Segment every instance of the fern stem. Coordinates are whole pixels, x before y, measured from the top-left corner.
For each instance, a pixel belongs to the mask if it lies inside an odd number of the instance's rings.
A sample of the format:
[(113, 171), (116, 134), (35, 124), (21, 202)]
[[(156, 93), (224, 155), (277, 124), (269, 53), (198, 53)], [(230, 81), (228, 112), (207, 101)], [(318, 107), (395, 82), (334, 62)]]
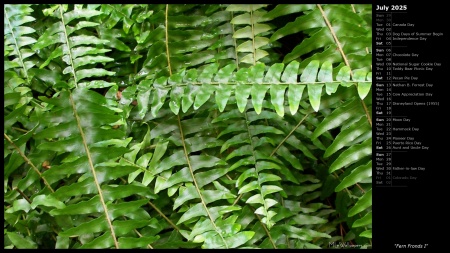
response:
[(166, 220), (173, 228), (177, 230), (178, 233), (180, 229), (166, 216), (152, 203), (149, 201), (150, 202), (146, 202), (157, 212), (158, 212), (158, 214)]
[(16, 187), (13, 189), (15, 190), (30, 204), (32, 203), (30, 199), (29, 200), (28, 196), (25, 195), (21, 190)]
[[(288, 83), (291, 85), (317, 85), (331, 83), (337, 83), (339, 84), (343, 82), (339, 81), (328, 81), (326, 82), (317, 81), (313, 82), (306, 82)], [(236, 85), (240, 83), (238, 82), (233, 82), (229, 81), (231, 82), (210, 82), (207, 84), (214, 85), (218, 85), (222, 84), (231, 85)], [(187, 86), (188, 84), (186, 83), (179, 83), (175, 84), (168, 84), (164, 86), (171, 88), (169, 87)], [(272, 85), (275, 83), (271, 82), (260, 82), (262, 83), (258, 83), (258, 85)], [(189, 82), (189, 84), (201, 86), (204, 83), (200, 82)], [(369, 81), (359, 81), (358, 83), (372, 83)], [(352, 81), (354, 82), (350, 81), (346, 83), (355, 83), (355, 84), (358, 82)]]
[[(147, 169), (147, 168), (140, 166), (134, 163), (123, 157), (120, 158), (122, 159), (126, 162), (135, 167), (136, 167), (141, 170), (145, 172), (146, 171), (150, 171), (148, 170)], [(167, 180), (169, 179), (165, 177), (160, 175), (154, 175), (158, 178), (160, 178), (166, 181)], [(182, 185), (180, 185), (180, 189), (181, 188), (185, 189), (186, 187)], [(124, 183), (126, 183), (126, 181), (125, 180), (121, 178)]]
[[(318, 7), (327, 25), (329, 30), (333, 37), (340, 53), (345, 63), (345, 65), (349, 67), (350, 71), (350, 75), (353, 80), (353, 73), (348, 60), (345, 53), (344, 53), (340, 42), (332, 26), (322, 8), (320, 4), (317, 4)], [(372, 121), (369, 113), (366, 106), (363, 101), (362, 99), (361, 102), (363, 105), (366, 115), (367, 118), (370, 125), (371, 127), (372, 125)]]
[[(179, 227), (175, 224), (157, 207), (152, 203), (150, 202), (151, 201), (147, 202), (156, 212), (172, 226), (178, 232), (180, 231)], [(146, 168), (139, 166), (125, 158), (121, 158), (125, 160), (124, 161), (131, 164), (131, 165), (136, 167), (144, 171), (147, 171)], [(168, 178), (163, 177), (159, 175), (156, 176), (165, 180), (168, 180)], [(181, 185), (180, 188), (186, 188), (185, 186)], [(121, 178), (122, 180), (126, 182), (125, 180)]]
[(15, 127), (12, 127), (12, 129), (16, 130), (21, 132), (28, 133), (28, 130), (23, 129)]
[[(237, 70), (239, 70), (239, 63), (237, 49), (237, 39), (235, 38), (233, 38), (234, 51), (235, 55), (235, 59)], [(235, 27), (234, 24), (231, 24), (232, 28), (232, 32), (234, 35), (235, 31)], [(231, 12), (231, 19), (233, 19), (233, 12)]]
[(81, 136), (83, 144), (91, 171), (100, 199), (100, 201), (104, 210), (106, 220), (107, 220), (111, 233), (114, 243), (116, 249), (119, 249), (119, 245), (117, 240), (112, 222), (109, 216), (108, 211), (100, 184), (97, 178), (96, 171), (94, 166), (89, 148), (87, 144), (86, 136), (85, 135), (81, 125), (81, 120), (78, 115), (74, 100), (73, 99), (72, 94), (69, 95), (69, 96), (73, 111), (74, 111), (74, 116), (77, 122), (77, 126)]
[(255, 67), (256, 63), (256, 56), (255, 39), (254, 27), (253, 16), (253, 11), (250, 11), (251, 28), (252, 32), (252, 42), (253, 58), (253, 64)]
[(29, 102), (31, 102), (43, 109), (45, 109), (45, 107), (39, 104), (39, 103), (33, 100), (38, 100), (34, 98)]
[[(296, 129), (300, 127), (300, 126), (303, 122), (308, 116), (310, 114), (306, 114), (291, 131), (278, 145), (272, 152), (269, 157), (272, 157), (288, 138), (293, 134)], [(290, 238), (286, 237), (286, 244), (288, 248), (290, 247), (289, 244), (289, 239)], [(281, 201), (281, 205), (284, 206), (284, 200), (282, 197)], [(277, 247), (273, 244), (275, 248)], [(270, 232), (269, 235), (268, 233), (269, 237), (270, 237)], [(287, 224), (286, 221), (285, 223)]]
[[(250, 142), (252, 153), (253, 158), (255, 163), (255, 169), (254, 167), (255, 172), (258, 176), (257, 183), (258, 181), (258, 190), (261, 194), (262, 191), (262, 188), (261, 184), (259, 180), (259, 175), (256, 168), (257, 158), (256, 160), (255, 148), (253, 144), (252, 136), (250, 132), (249, 120), (248, 119), (247, 112), (244, 112), (245, 120), (246, 127)], [(264, 213), (267, 214), (268, 214), (268, 208), (265, 201), (263, 201)], [(269, 223), (269, 219), (266, 219), (267, 223)]]
[[(350, 65), (346, 56), (343, 50), (339, 40), (337, 37), (336, 33), (335, 33), (333, 28), (322, 8), (320, 4), (317, 4), (317, 6), (321, 13), (327, 25), (330, 32), (334, 39), (340, 53), (343, 58), (344, 61), (347, 66), (350, 67)], [(352, 71), (350, 68), (350, 75), (353, 76)]]
[(342, 223), (340, 223), (340, 231), (342, 243), (344, 240), (344, 235), (346, 234), (344, 229)]
[(64, 29), (64, 33), (67, 45), (67, 48), (70, 61), (72, 69), (72, 73), (74, 78), (75, 87), (77, 88), (78, 87), (77, 80), (78, 82), (75, 72), (75, 67), (73, 62), (73, 58), (71, 53), (71, 49), (70, 49), (68, 36), (65, 23), (64, 24), (63, 8), (61, 4), (60, 3), (59, 9), (60, 11), (61, 21), (63, 25)]
[[(255, 163), (255, 168), (256, 166), (256, 155), (254, 152), (254, 148), (251, 136), (249, 129), (247, 113), (245, 111), (244, 114), (246, 123), (247, 131), (250, 140), (250, 144), (252, 149), (252, 153)], [(232, 205), (235, 205), (239, 200), (242, 197), (243, 193), (241, 193), (238, 197), (233, 203)], [(259, 178), (258, 180), (258, 189), (261, 193), (261, 185), (259, 182)], [(265, 203), (265, 201), (263, 205), (266, 212), (266, 214), (268, 209), (267, 207)], [(279, 145), (272, 153), (269, 157), (271, 157), (276, 151), (279, 147)], [(303, 120), (304, 119), (302, 119), (298, 126), (296, 128), (298, 127)], [(282, 141), (282, 142), (283, 143), (285, 140)], [(269, 236), (270, 238), (270, 234), (268, 234)], [(291, 131), (290, 135), (292, 133)], [(288, 137), (284, 138), (287, 139), (287, 138)]]
[(169, 44), (168, 33), (168, 12), (169, 4), (166, 4), (165, 19), (165, 32), (166, 42), (165, 40), (166, 47), (166, 51), (168, 66), (170, 76), (172, 75), (172, 71), (170, 61), (170, 56), (169, 47), (168, 42)]
[(364, 109), (367, 119), (371, 127), (372, 127), (372, 121), (368, 110), (366, 105), (365, 104), (363, 100), (360, 100)]
[[(137, 229), (133, 229), (133, 230), (141, 239), (142, 235)], [(149, 244), (148, 243), (147, 248), (152, 249), (154, 248)], [(129, 220), (125, 217), (127, 216), (122, 216), (124, 220)]]
[(238, 200), (239, 201), (243, 194), (240, 194), (235, 200), (232, 205), (233, 207), (236, 203), (237, 205)]
[(181, 139), (184, 151), (184, 153), (186, 160), (187, 161), (190, 173), (197, 192), (200, 197), (201, 202), (215, 230), (220, 237), (224, 243), (225, 247), (228, 249), (229, 247), (226, 241), (222, 235), (219, 231), (206, 205), (206, 203), (199, 188), (198, 184), (195, 178), (192, 166), (191, 165), (186, 145), (182, 128), (180, 114), (177, 115)]
[(6, 10), (4, 6), (4, 14), (6, 17), (7, 22), (10, 30), (11, 32), (12, 38), (13, 36), (15, 47), (16, 45), (17, 54), (19, 58), (22, 68), (23, 66), (25, 76), (29, 85), (30, 82), (29, 77), (27, 73), (27, 69), (25, 68), (25, 64), (24, 64), (21, 52), (20, 52), (18, 43), (16, 39), (16, 37), (14, 33), (13, 28), (10, 22), (10, 19)]
[(54, 235), (55, 234), (51, 234), (52, 238), (56, 243), (57, 239)]
[(254, 213), (255, 211), (253, 207), (249, 206), (250, 208), (253, 212), (260, 222), (260, 223), (268, 236), (269, 240), (274, 248), (275, 249), (277, 249), (276, 245), (273, 240), (269, 231), (265, 225), (262, 221), (258, 214)]
[(53, 193), (54, 191), (52, 187), (50, 185), (42, 175), (42, 174), (39, 170), (20, 149), (6, 134), (7, 133), (4, 133), (4, 137), (17, 151), (20, 155), (33, 169), (39, 176), (43, 181), (47, 188)]
[(272, 152), (270, 155), (270, 157), (274, 155), (276, 152), (281, 146), (293, 133), (302, 123), (308, 116), (310, 114), (306, 114), (300, 121), (291, 131), (279, 144)]
[[(25, 227), (27, 231), (28, 236), (32, 236), (30, 229), (29, 230), (28, 226), (25, 226)], [(22, 214), (22, 217), (24, 221), (27, 221), (28, 220), (25, 215), (26, 214)]]

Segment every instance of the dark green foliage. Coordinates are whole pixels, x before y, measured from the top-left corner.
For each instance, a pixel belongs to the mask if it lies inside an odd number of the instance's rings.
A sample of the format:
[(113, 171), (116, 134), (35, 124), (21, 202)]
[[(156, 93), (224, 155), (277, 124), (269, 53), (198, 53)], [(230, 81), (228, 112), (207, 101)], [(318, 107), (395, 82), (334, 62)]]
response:
[(48, 248), (71, 249), (99, 248), (330, 248), (334, 241), (371, 247), (372, 212), (371, 111), (371, 5), (234, 5), (86, 4), (62, 5), (4, 5), (5, 40), (4, 111), (4, 203), (4, 248)]

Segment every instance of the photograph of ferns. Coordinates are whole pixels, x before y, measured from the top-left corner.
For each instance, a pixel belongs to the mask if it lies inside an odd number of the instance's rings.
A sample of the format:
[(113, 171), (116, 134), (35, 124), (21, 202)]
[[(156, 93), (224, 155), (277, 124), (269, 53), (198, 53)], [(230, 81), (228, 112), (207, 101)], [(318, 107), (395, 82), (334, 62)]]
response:
[(4, 249), (83, 249), (96, 248), (199, 249), (238, 248), (283, 249), (372, 248), (372, 105), (371, 92), (372, 62), (372, 4), (256, 4), (252, 5), (214, 4), (13, 4), (4, 7)]

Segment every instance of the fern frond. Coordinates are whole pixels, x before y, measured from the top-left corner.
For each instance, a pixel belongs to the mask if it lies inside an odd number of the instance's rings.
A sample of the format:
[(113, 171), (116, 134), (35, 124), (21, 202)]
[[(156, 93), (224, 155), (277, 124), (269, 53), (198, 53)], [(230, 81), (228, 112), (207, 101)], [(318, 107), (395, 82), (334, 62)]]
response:
[(277, 55), (271, 50), (267, 50), (269, 44), (269, 40), (268, 36), (273, 28), (273, 26), (269, 24), (263, 23), (263, 16), (268, 12), (263, 9), (268, 5), (260, 4), (253, 4), (244, 6), (232, 4), (227, 7), (226, 11), (233, 12), (233, 17), (230, 22), (232, 26), (232, 36), (236, 54), (238, 56), (239, 64), (243, 64), (247, 66), (251, 65), (255, 65), (259, 62), (263, 61), (264, 57), (269, 56), (270, 53), (274, 53), (271, 57), (275, 57)]
[[(20, 69), (20, 71), (18, 71), (19, 77), (24, 79), (25, 83), (30, 84), (31, 78), (29, 71), (35, 64), (28, 58), (35, 54), (34, 50), (31, 50), (29, 45), (35, 44), (36, 40), (29, 35), (35, 33), (35, 30), (27, 23), (34, 21), (34, 17), (29, 15), (34, 11), (30, 6), (21, 4), (15, 5), (6, 4), (4, 7), (4, 18), (5, 52), (8, 60), (4, 61), (5, 71), (13, 68)], [(13, 86), (13, 87), (17, 86), (17, 83)]]
[[(43, 68), (49, 64), (52, 59), (61, 57), (67, 67), (63, 70), (62, 74), (70, 74), (71, 78), (68, 81), (68, 87), (86, 87), (90, 88), (107, 87), (114, 84), (99, 80), (81, 82), (84, 78), (110, 76), (115, 73), (104, 69), (92, 67), (86, 68), (88, 66), (94, 66), (99, 63), (103, 64), (115, 59), (100, 55), (110, 50), (98, 49), (109, 42), (106, 40), (100, 39), (93, 35), (77, 35), (76, 31), (86, 27), (95, 26), (100, 24), (88, 21), (80, 21), (79, 19), (95, 17), (103, 13), (92, 9), (77, 9), (67, 12), (63, 5), (55, 5), (52, 9), (52, 15), (59, 20), (41, 35), (37, 42), (32, 46), (33, 50), (38, 50), (56, 44), (56, 49), (52, 52), (50, 56), (39, 68)], [(68, 25), (74, 20), (78, 20), (77, 25), (73, 26)], [(87, 47), (82, 45), (88, 45)]]
[[(177, 224), (180, 228), (180, 233), (187, 239), (196, 243), (202, 243), (202, 248), (236, 248), (248, 241), (252, 236), (254, 232), (247, 231), (235, 232), (241, 230), (233, 221), (237, 216), (232, 214), (241, 209), (236, 205), (232, 206), (228, 202), (237, 197), (230, 190), (220, 184), (218, 180), (226, 175), (230, 170), (226, 167), (227, 163), (216, 154), (208, 151), (219, 145), (209, 134), (212, 129), (212, 125), (202, 119), (204, 118), (194, 118), (190, 109), (185, 116), (177, 115), (153, 128), (150, 135), (159, 137), (153, 140), (156, 144), (154, 154), (142, 179), (142, 184), (154, 187), (155, 193), (167, 192), (168, 196), (173, 198), (174, 204), (169, 209), (178, 210)], [(222, 216), (227, 213), (232, 215), (226, 218)]]
[[(329, 130), (339, 128), (340, 132), (330, 144), (322, 157), (328, 158), (329, 164), (328, 172), (340, 174), (335, 186), (335, 191), (341, 195), (350, 194), (358, 196), (358, 200), (351, 205), (348, 209), (341, 210), (342, 215), (347, 216), (346, 221), (351, 227), (354, 222), (356, 224), (352, 227), (357, 235), (370, 237), (371, 225), (371, 194), (371, 175), (372, 165), (371, 161), (372, 147), (371, 126), (364, 109), (361, 105), (361, 93), (359, 97), (355, 96), (342, 103), (338, 104), (322, 121), (317, 127), (311, 137), (313, 139), (317, 139)], [(360, 217), (354, 217), (356, 213)], [(368, 106), (372, 106), (369, 101)]]
[[(229, 125), (220, 132), (219, 137), (229, 137), (222, 147), (221, 152), (226, 150), (233, 149), (225, 159), (231, 163), (230, 170), (236, 170), (240, 173), (236, 181), (236, 187), (239, 189), (238, 194), (242, 194), (246, 204), (255, 204), (258, 208), (253, 212), (262, 216), (262, 222), (270, 229), (274, 224), (271, 219), (276, 213), (268, 209), (278, 202), (271, 198), (272, 194), (282, 190), (278, 185), (270, 182), (276, 182), (281, 180), (281, 177), (277, 176), (278, 171), (289, 180), (299, 183), (296, 180), (284, 166), (282, 162), (275, 158), (268, 160), (264, 160), (263, 157), (267, 156), (267, 147), (265, 143), (273, 138), (277, 135), (283, 134), (283, 132), (271, 126), (265, 126), (257, 123), (262, 120), (266, 119), (265, 114), (261, 113), (259, 118), (256, 111), (247, 111), (241, 113), (235, 109), (214, 120), (215, 123), (230, 122)], [(264, 170), (271, 170), (271, 173)], [(260, 136), (264, 133), (264, 137)], [(254, 192), (251, 196), (249, 194)]]
[[(4, 119), (5, 134), (14, 134), (13, 138), (18, 137), (16, 131), (11, 131), (11, 126), (24, 124), (31, 110), (30, 102), (37, 103), (33, 96), (31, 87), (35, 69), (36, 59), (35, 52), (30, 48), (37, 40), (33, 37), (36, 31), (30, 26), (30, 22), (35, 21), (35, 17), (32, 17), (33, 10), (29, 5), (21, 4), (14, 5), (6, 4), (4, 7), (4, 83), (4, 94), (5, 100), (4, 107), (5, 121)], [(35, 127), (31, 126), (28, 129)]]
[[(251, 95), (251, 101), (257, 113), (261, 112), (262, 104), (268, 91), (271, 97), (271, 101), (278, 115), (283, 116), (284, 111), (285, 96), (287, 96), (289, 107), (292, 115), (297, 112), (305, 87), (313, 110), (318, 111), (320, 107), (320, 101), (326, 86), (326, 92), (330, 94), (335, 92), (339, 85), (347, 86), (358, 85), (363, 87), (358, 89), (361, 98), (367, 96), (371, 86), (371, 72), (357, 71), (358, 74), (351, 78), (349, 68), (344, 67), (340, 68), (334, 79), (330, 61), (321, 64), (317, 61), (311, 61), (300, 77), (300, 82), (297, 81), (298, 62), (294, 61), (285, 67), (282, 63), (272, 65), (266, 72), (264, 63), (259, 63), (249, 68), (242, 68), (233, 73), (236, 66), (232, 64), (219, 69), (217, 63), (206, 64), (201, 72), (193, 69), (176, 73), (168, 78), (161, 77), (151, 82), (147, 80), (141, 81), (142, 94), (152, 94), (151, 111), (154, 117), (165, 102), (166, 95), (170, 93), (169, 105), (174, 114), (178, 114), (180, 108), (184, 113), (192, 106), (196, 110), (206, 102), (211, 96), (215, 95), (217, 104), (222, 112), (231, 96), (235, 96), (237, 106), (242, 113), (247, 104), (247, 100)], [(147, 103), (138, 109), (141, 117), (148, 111)], [(327, 87), (335, 86), (332, 91)]]
[[(363, 12), (359, 13), (350, 5), (323, 5), (312, 6), (306, 5), (298, 5), (300, 6), (281, 7), (272, 11), (267, 17), (283, 15), (293, 12), (303, 11), (308, 13), (301, 16), (274, 32), (270, 39), (272, 41), (276, 41), (286, 36), (300, 33), (308, 36), (289, 53), (285, 57), (283, 61), (285, 64), (294, 60), (302, 59), (301, 70), (313, 60), (325, 61), (329, 61), (333, 64), (344, 61), (342, 52), (344, 52), (348, 61), (346, 64), (355, 69), (371, 65), (371, 26), (367, 24), (367, 18)], [(364, 69), (367, 71), (371, 69)]]
[(255, 249), (326, 248), (338, 241), (370, 246), (372, 233), (372, 138), (371, 5), (255, 4), (251, 5), (157, 4), (47, 4), (43, 5), (5, 5), (5, 78), (4, 120), (5, 168), (5, 248), (154, 248), (250, 248)]
[(213, 32), (213, 28), (219, 24), (230, 19), (223, 13), (217, 12), (208, 17), (205, 6), (190, 5), (182, 8), (177, 5), (160, 5), (155, 10), (155, 14), (150, 17), (155, 19), (152, 23), (153, 28), (139, 41), (135, 49), (137, 51), (145, 50), (147, 54), (142, 66), (136, 76), (137, 80), (144, 78), (157, 78), (161, 76), (171, 76), (181, 70), (197, 66), (201, 66), (210, 62), (217, 61), (227, 58), (228, 52), (223, 52), (216, 54), (211, 46), (218, 41), (220, 34)]
[[(70, 185), (60, 187), (47, 197), (57, 199), (61, 204), (49, 212), (55, 216), (89, 214), (96, 216), (91, 222), (98, 223), (98, 226), (79, 225), (67, 229), (59, 236), (81, 236), (85, 234), (103, 232), (101, 243), (96, 241), (85, 243), (82, 247), (120, 247), (120, 241), (127, 238), (119, 239), (115, 232), (121, 228), (115, 223), (127, 226), (126, 222), (115, 220), (123, 215), (129, 215), (147, 202), (141, 202), (132, 209), (125, 211), (120, 208), (120, 204), (113, 203), (118, 200), (140, 192), (143, 196), (152, 197), (147, 188), (138, 186), (113, 185), (109, 182), (122, 176), (126, 176), (135, 170), (135, 167), (121, 165), (112, 161), (127, 152), (126, 144), (111, 142), (111, 138), (115, 138), (119, 141), (124, 133), (111, 127), (119, 122), (122, 116), (116, 115), (114, 111), (106, 107), (106, 99), (98, 94), (83, 88), (78, 88), (71, 92), (63, 91), (59, 96), (45, 101), (54, 105), (54, 111), (61, 113), (60, 117), (52, 117), (51, 112), (45, 113), (40, 123), (47, 127), (35, 133), (34, 138), (42, 142), (37, 148), (41, 150), (48, 150), (56, 152), (58, 157), (65, 157), (59, 164), (55, 163), (51, 168), (42, 174), (52, 185), (66, 177), (72, 177), (79, 181)], [(44, 141), (48, 139), (53, 141)]]

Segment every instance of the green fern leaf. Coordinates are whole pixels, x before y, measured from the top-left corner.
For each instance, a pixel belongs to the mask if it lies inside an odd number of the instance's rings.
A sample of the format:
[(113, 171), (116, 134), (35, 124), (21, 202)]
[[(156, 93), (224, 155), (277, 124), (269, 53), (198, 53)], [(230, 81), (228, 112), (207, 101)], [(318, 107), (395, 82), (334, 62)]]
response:
[(337, 151), (346, 146), (352, 143), (356, 138), (361, 136), (366, 133), (371, 132), (371, 128), (365, 117), (361, 117), (358, 121), (354, 123), (349, 127), (343, 130), (338, 134), (333, 142), (327, 149), (324, 155), (324, 157), (328, 157)]
[(348, 214), (350, 217), (355, 215), (361, 212), (372, 205), (372, 189), (371, 189), (365, 193), (356, 203), (355, 206), (354, 206), (350, 209)]
[(332, 113), (323, 120), (313, 133), (312, 137), (310, 138), (315, 139), (326, 131), (337, 127), (345, 122), (345, 121), (350, 119), (356, 115), (359, 115), (363, 113), (363, 108), (361, 108), (360, 102), (355, 99), (351, 99), (332, 112)]
[[(372, 212), (370, 212), (365, 215), (365, 216), (360, 219), (356, 220), (353, 224), (352, 227), (357, 227), (364, 226), (368, 225), (372, 223)], [(361, 233), (360, 236), (362, 236)]]
[(347, 187), (351, 186), (364, 180), (372, 176), (372, 162), (370, 161), (365, 165), (363, 165), (359, 166), (355, 169), (347, 176), (343, 179), (341, 183), (336, 187), (335, 191), (337, 192), (342, 190)]
[(28, 45), (33, 45), (36, 41), (33, 37), (27, 36), (35, 32), (35, 29), (24, 25), (35, 20), (35, 18), (29, 15), (33, 12), (33, 9), (26, 5), (12, 5), (8, 4), (4, 6), (4, 13), (5, 29), (4, 33), (5, 37), (5, 46), (9, 48), (9, 55), (13, 56), (14, 59), (10, 61), (8, 60), (5, 61), (5, 71), (12, 68), (21, 68), (21, 76), (28, 84), (31, 80), (28, 71), (35, 65), (30, 59), (26, 60), (28, 58), (34, 55), (34, 51), (30, 50)]
[(330, 173), (341, 168), (349, 165), (350, 164), (354, 163), (363, 158), (367, 156), (372, 154), (372, 138), (370, 138), (359, 144), (355, 145), (349, 148), (340, 154), (338, 158), (330, 165), (329, 171)]

